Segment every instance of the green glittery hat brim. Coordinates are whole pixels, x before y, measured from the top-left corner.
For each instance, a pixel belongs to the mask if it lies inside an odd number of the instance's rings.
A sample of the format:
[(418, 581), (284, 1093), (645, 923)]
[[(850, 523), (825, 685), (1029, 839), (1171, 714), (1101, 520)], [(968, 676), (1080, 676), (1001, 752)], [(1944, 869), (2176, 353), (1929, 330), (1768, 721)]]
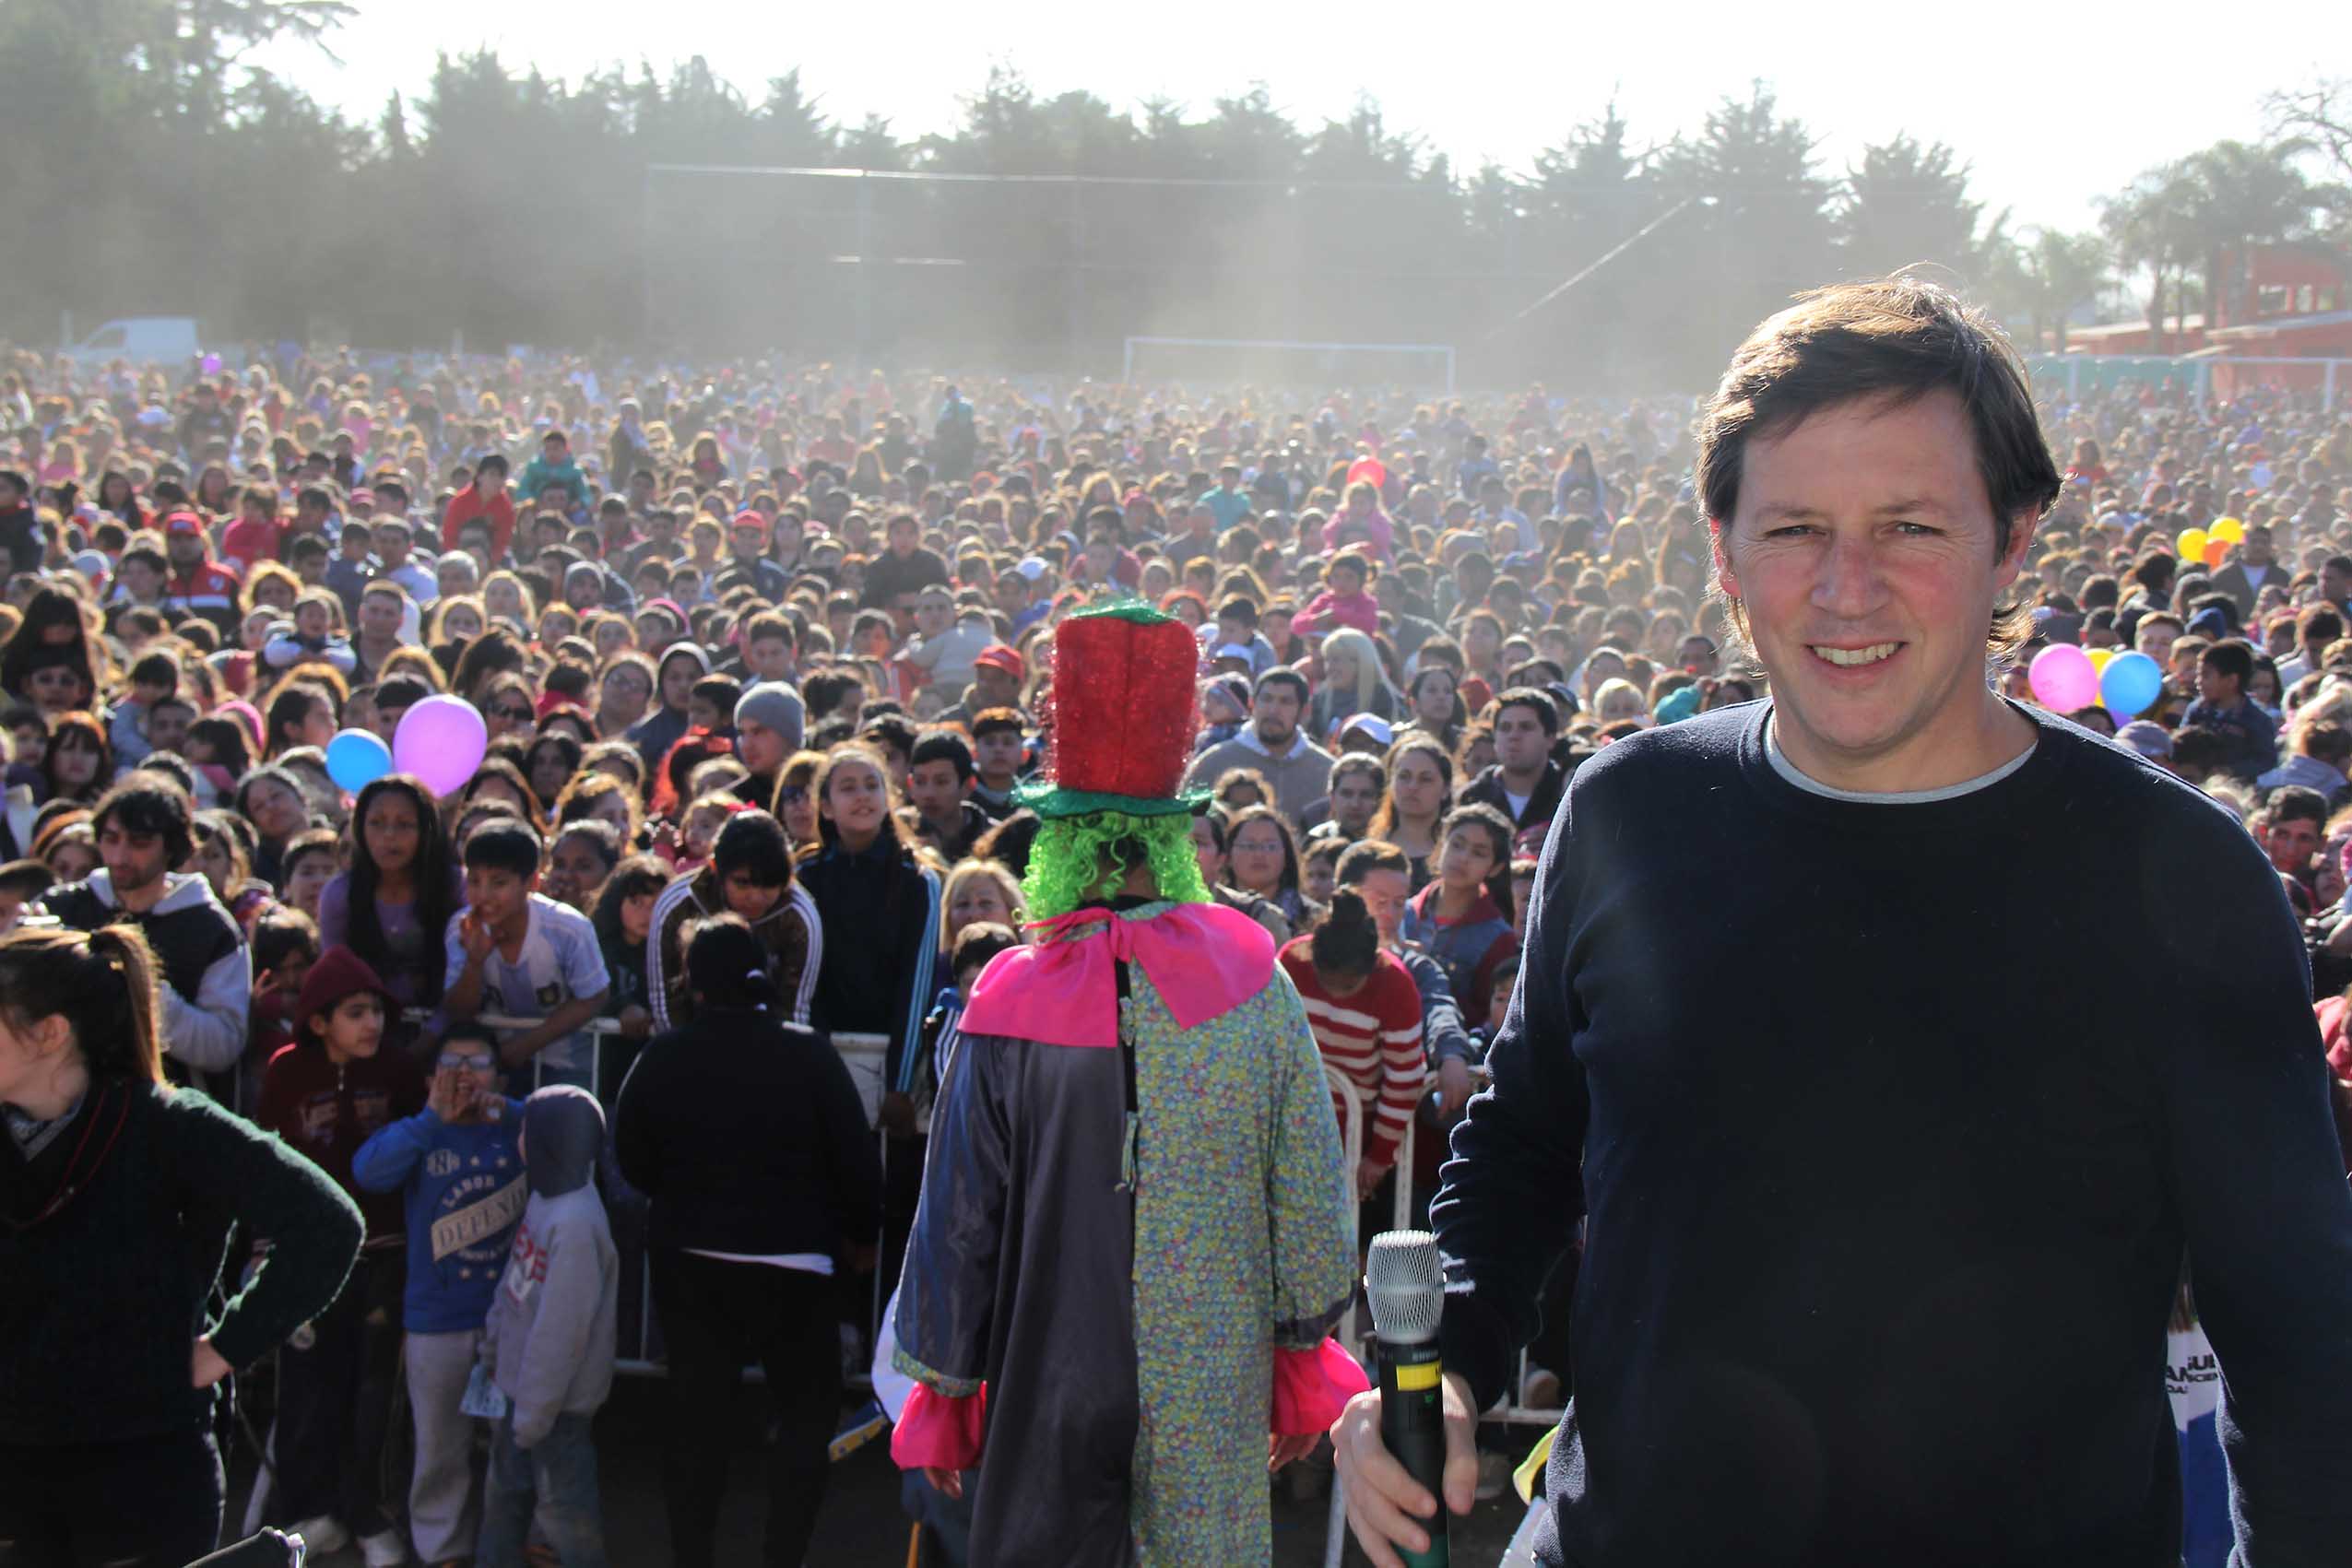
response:
[(1042, 819), (1058, 819), (1105, 812), (1118, 812), (1141, 818), (1204, 812), (1213, 796), (1209, 789), (1188, 790), (1167, 797), (1143, 798), (1108, 793), (1066, 790), (1048, 782), (1016, 786), (1011, 795), (1014, 805), (1032, 810)]

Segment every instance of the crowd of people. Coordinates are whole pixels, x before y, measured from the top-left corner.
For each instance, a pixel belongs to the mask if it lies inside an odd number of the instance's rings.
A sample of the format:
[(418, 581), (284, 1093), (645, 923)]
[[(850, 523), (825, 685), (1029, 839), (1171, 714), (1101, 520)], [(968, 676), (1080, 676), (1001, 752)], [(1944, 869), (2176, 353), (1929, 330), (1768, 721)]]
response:
[[(278, 1247), (248, 1284), (241, 1255), (218, 1283), (235, 1303), (200, 1352), (242, 1368), (277, 1350), (270, 1517), (382, 1562), (516, 1562), (530, 1533), (575, 1568), (602, 1562), (588, 1418), (605, 1399), (638, 1267), (666, 1334), (679, 1421), (664, 1480), (678, 1562), (710, 1563), (720, 1481), (713, 1415), (745, 1361), (764, 1360), (777, 1421), (766, 1560), (798, 1563), (813, 1527), (844, 1364), (868, 1357), (874, 1278), (897, 1285), (959, 1011), (987, 961), (1028, 940), (1029, 855), (1041, 819), (1015, 799), (1055, 745), (1056, 631), (1076, 612), (1135, 600), (1187, 625), (1198, 649), (1191, 842), (1209, 896), (1266, 930), (1361, 1135), (1353, 1184), (1369, 1233), (1404, 1199), (1425, 1214), (1444, 1147), (1511, 1003), (1539, 858), (1574, 773), (1624, 738), (1767, 696), (1720, 591), (1687, 400), (975, 381), (758, 362), (699, 368), (497, 359), (363, 360), (349, 353), (231, 364), (77, 368), (23, 352), (0, 360), (0, 546), (7, 551), (0, 647), (0, 979), (44, 954), (89, 979), (0, 984), (8, 1308), (83, 1266), (44, 1237), (90, 1172), (105, 1073), (163, 1078), (235, 1114), (183, 1114), (144, 1140), (207, 1138), (230, 1153), (171, 1155), (178, 1180), (219, 1188), (207, 1159), (267, 1174), (206, 1201)], [(2041, 647), (2141, 651), (2165, 674), (2145, 710), (2065, 713), (2234, 809), (2307, 919), (2346, 1147), (2351, 1149), (2352, 421), (2309, 392), (2259, 391), (2220, 402), (2151, 382), (2038, 410), (2064, 480), (2013, 590), (2030, 629), (1995, 684), (2023, 704)], [(391, 740), (410, 707), (447, 692), (479, 709), (490, 738), (479, 769), (446, 798), (402, 772), (344, 792), (325, 753), (349, 729)], [(148, 1443), (188, 1425), (185, 1389), (133, 1382), (56, 1429), (16, 1408), (37, 1340), (4, 1352), (0, 1451)], [(90, 1043), (118, 1027), (97, 989), (152, 974), (155, 1059), (109, 1067)], [(1554, 1405), (1575, 1385), (1565, 1330), (1574, 1261), (1555, 1273), (1521, 1402)], [(408, 1494), (377, 1484), (396, 1386), (415, 1420)], [(885, 1043), (864, 1082), (791, 1024)], [(2155, 865), (2117, 867), (2117, 896), (2200, 904)], [(959, 1500), (934, 1487), (913, 1503), (951, 1551)], [(487, 1479), (470, 1469), (475, 1417), (496, 1421)], [(340, 1288), (319, 1285), (340, 1237), (357, 1256)], [(303, 1155), (324, 1184), (268, 1163), (272, 1148)], [(89, 1056), (61, 1094), (53, 1057)]]

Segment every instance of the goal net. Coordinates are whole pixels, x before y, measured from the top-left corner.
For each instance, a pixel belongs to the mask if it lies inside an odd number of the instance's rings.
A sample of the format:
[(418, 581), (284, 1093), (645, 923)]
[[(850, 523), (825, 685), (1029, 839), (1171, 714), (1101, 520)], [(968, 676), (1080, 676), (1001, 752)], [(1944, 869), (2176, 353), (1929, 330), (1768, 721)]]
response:
[(1212, 384), (1246, 383), (1313, 389), (1335, 386), (1385, 386), (1419, 394), (1454, 392), (1456, 350), (1449, 345), (1360, 343), (1129, 336), (1124, 339), (1122, 379), (1126, 382)]

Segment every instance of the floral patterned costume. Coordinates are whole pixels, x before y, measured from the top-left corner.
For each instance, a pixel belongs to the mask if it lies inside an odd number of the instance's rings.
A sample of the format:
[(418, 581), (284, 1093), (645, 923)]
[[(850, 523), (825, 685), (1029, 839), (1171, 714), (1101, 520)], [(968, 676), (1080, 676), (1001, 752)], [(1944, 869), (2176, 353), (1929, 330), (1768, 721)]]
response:
[[(987, 1386), (971, 1562), (988, 1565), (1262, 1564), (1271, 1556), (1265, 1462), (1278, 1352), (1312, 1352), (1343, 1310), (1353, 1290), (1354, 1211), (1323, 1070), (1302, 1006), (1260, 926), (1223, 906), (1155, 902), (1057, 921), (1041, 948), (1001, 954), (973, 993), (981, 1018), (1063, 1016), (1042, 1028), (1066, 1043), (973, 1029), (970, 1015), (935, 1114), (926, 1186), (899, 1291), (897, 1366), (977, 1432)], [(1110, 1006), (1117, 1020), (1092, 1018), (1089, 1004)]]

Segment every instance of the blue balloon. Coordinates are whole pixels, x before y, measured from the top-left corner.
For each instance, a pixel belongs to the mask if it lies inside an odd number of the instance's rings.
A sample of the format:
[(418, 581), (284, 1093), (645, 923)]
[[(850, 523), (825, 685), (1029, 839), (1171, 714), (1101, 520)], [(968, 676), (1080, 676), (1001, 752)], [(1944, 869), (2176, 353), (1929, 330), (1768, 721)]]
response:
[(378, 736), (366, 730), (347, 729), (335, 736), (325, 749), (325, 760), (329, 777), (344, 791), (353, 793), (393, 771), (391, 751)]
[(2120, 721), (2135, 717), (2154, 705), (2161, 692), (2164, 673), (2156, 661), (2145, 654), (2134, 651), (2118, 654), (2108, 662), (2100, 677), (2100, 693), (2104, 708)]

